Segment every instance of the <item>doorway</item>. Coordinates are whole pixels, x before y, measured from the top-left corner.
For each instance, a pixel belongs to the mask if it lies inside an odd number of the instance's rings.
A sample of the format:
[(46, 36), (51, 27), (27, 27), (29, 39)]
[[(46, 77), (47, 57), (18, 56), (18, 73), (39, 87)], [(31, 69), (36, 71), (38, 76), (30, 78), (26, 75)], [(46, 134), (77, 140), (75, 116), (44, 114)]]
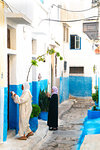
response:
[(10, 80), (10, 62), (9, 57), (11, 56), (7, 55), (7, 79), (8, 91), (8, 113), (6, 114), (8, 114), (7, 118), (8, 122), (7, 120), (8, 124), (8, 131), (9, 129), (9, 97), (10, 95), (9, 94), (10, 90), (9, 92)]
[(8, 130), (12, 129), (16, 129), (17, 119), (18, 107), (13, 101), (11, 97), (10, 91), (15, 91), (16, 94), (17, 92), (16, 77), (16, 55), (12, 54), (8, 54), (7, 57), (7, 79), (8, 95), (8, 105), (7, 103), (8, 107), (7, 117), (8, 125)]

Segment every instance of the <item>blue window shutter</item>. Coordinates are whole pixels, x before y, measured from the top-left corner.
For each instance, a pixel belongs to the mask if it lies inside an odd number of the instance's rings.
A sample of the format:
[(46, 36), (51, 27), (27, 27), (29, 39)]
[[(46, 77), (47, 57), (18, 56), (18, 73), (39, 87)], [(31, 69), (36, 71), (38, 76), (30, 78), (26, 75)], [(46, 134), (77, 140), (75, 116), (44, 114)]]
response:
[(80, 38), (80, 50), (81, 48), (81, 36)]
[(70, 35), (70, 49), (73, 50), (81, 50), (81, 37), (77, 36), (79, 37), (79, 43), (80, 41), (79, 45), (80, 44), (79, 48), (76, 48), (75, 43), (76, 45), (76, 41), (77, 42), (75, 37), (78, 35)]

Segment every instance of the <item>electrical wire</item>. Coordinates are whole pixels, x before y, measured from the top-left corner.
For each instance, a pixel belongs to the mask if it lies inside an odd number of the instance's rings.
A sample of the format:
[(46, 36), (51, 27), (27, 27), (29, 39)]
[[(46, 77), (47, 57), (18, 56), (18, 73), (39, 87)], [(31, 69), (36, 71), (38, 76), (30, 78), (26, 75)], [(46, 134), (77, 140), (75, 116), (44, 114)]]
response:
[(1, 1), (4, 1), (4, 2), (7, 7), (8, 8), (9, 8), (12, 13), (13, 13), (12, 9), (10, 7), (4, 0)]
[(88, 11), (96, 7), (98, 6), (96, 6), (86, 9), (82, 10), (70, 10), (62, 8), (59, 4), (58, 6), (54, 4), (53, 3), (51, 7), (53, 8), (53, 6), (54, 6), (63, 10), (71, 12), (81, 12)]
[[(85, 18), (74, 20), (61, 20), (49, 19), (44, 19), (40, 22), (44, 21), (48, 21), (61, 22), (75, 22), (85, 20), (91, 19), (99, 16), (93, 16), (91, 17)], [(96, 20), (95, 18), (94, 20)]]

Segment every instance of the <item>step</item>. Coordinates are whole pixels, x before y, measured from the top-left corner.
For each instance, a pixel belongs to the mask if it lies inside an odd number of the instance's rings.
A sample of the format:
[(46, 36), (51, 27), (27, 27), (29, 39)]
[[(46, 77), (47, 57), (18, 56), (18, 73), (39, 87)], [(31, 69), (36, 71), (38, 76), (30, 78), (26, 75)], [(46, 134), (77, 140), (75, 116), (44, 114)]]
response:
[(7, 138), (11, 138), (15, 136), (15, 130), (8, 130), (7, 133)]

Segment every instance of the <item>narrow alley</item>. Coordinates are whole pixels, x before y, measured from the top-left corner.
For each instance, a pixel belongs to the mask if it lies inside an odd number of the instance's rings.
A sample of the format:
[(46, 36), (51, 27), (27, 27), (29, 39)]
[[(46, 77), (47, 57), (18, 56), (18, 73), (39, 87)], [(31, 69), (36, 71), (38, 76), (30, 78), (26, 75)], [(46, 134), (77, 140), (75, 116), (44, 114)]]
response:
[(58, 131), (48, 131), (48, 133), (47, 135), (38, 146), (34, 147), (33, 150), (37, 150), (35, 149), (42, 150), (72, 150), (76, 150), (77, 148), (77, 146), (78, 140), (82, 132), (83, 123), (84, 119), (87, 115), (87, 110), (93, 105), (93, 101), (89, 99), (82, 100), (78, 99), (80, 100), (75, 100), (74, 104), (72, 106), (69, 110), (66, 111), (67, 105), (67, 103), (64, 103), (60, 109), (64, 110), (63, 111), (63, 112), (59, 117), (60, 120), (58, 121), (60, 122), (59, 125)]

